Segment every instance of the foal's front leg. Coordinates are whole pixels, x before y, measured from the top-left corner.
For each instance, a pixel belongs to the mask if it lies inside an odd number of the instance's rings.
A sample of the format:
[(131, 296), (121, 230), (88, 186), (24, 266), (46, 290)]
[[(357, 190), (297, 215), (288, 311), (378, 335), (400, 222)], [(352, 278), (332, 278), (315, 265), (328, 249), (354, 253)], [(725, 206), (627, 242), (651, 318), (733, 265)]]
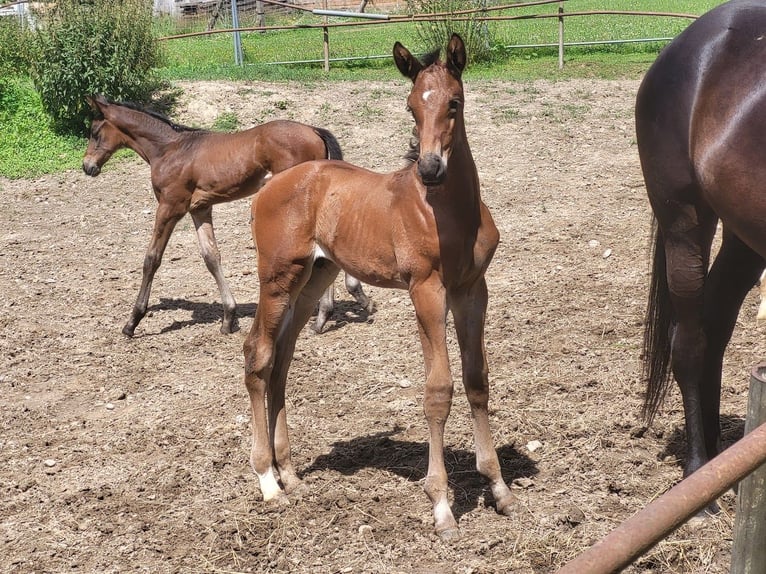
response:
[(137, 326), (146, 313), (154, 275), (161, 264), (162, 257), (170, 237), (178, 221), (186, 214), (188, 203), (172, 203), (160, 201), (156, 212), (153, 233), (144, 260), (141, 286), (130, 318), (123, 328), (122, 332), (129, 337), (132, 337)]
[(225, 279), (221, 263), (221, 258), (214, 232), (212, 220), (212, 205), (202, 209), (191, 212), (198, 238), (201, 254), (209, 272), (213, 275), (218, 287), (222, 302), (224, 314), (220, 332), (226, 334), (234, 332), (236, 326), (236, 302)]
[(476, 469), (488, 479), (498, 512), (509, 516), (517, 504), (517, 500), (503, 479), (498, 457), (492, 439), (488, 417), (488, 399), (489, 393), (488, 370), (484, 345), (484, 333), (485, 317), (488, 297), (485, 279), (481, 279), (470, 291), (452, 298), (452, 309), (461, 355), (463, 383), (470, 406), (473, 423), (476, 454)]
[(448, 481), (444, 460), (444, 429), (451, 407), (453, 389), (446, 343), (446, 323), (447, 307), (444, 287), (435, 274), (425, 282), (410, 288), (410, 294), (417, 316), (419, 333), (425, 359), (426, 379), (424, 398), (424, 410), (430, 433), (428, 469), (424, 489), (432, 503), (435, 529), (442, 539), (447, 540), (459, 537), (459, 529), (451, 510), (448, 498)]

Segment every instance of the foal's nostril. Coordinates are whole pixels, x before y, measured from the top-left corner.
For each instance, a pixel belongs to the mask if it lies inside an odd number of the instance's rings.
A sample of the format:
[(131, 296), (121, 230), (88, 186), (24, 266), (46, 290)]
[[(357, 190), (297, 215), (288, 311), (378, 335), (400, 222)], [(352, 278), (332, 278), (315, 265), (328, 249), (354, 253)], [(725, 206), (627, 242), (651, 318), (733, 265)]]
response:
[(87, 175), (95, 177), (100, 174), (100, 169), (98, 165), (94, 163), (83, 162), (82, 166), (83, 170)]
[(430, 153), (423, 156), (418, 160), (417, 168), (418, 174), (425, 185), (436, 185), (442, 183), (446, 175), (446, 167), (441, 157), (435, 154)]

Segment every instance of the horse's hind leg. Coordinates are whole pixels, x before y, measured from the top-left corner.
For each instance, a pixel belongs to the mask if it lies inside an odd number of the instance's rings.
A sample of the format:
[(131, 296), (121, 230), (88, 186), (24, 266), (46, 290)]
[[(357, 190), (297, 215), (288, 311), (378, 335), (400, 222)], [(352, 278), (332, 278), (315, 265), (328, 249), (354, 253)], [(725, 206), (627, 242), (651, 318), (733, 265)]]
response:
[(361, 307), (371, 313), (374, 309), (371, 299), (365, 294), (361, 282), (356, 278), (346, 273), (345, 276), (345, 286), (347, 290), (355, 299)]
[(264, 501), (283, 498), (284, 495), (274, 475), (273, 444), (273, 435), (267, 420), (266, 411), (267, 388), (270, 384), (276, 349), (276, 338), (289, 310), (289, 293), (281, 292), (277, 289), (271, 289), (268, 293), (262, 284), (255, 319), (243, 345), (245, 384), (251, 401), (252, 419), (252, 444), (250, 458), (250, 463), (257, 476)]
[[(334, 284), (331, 284), (325, 291), (320, 298), (317, 316), (314, 326), (315, 332), (321, 333), (327, 321), (332, 314), (334, 309)], [(344, 281), (347, 290), (355, 299), (361, 307), (369, 312), (373, 312), (374, 308), (372, 301), (364, 292), (361, 281), (346, 273)]]
[(321, 333), (323, 330), (326, 323), (332, 314), (334, 309), (334, 283), (331, 283), (322, 294), (319, 301), (317, 316), (313, 328), (316, 333)]
[(758, 280), (760, 274), (764, 267), (764, 259), (752, 250), (738, 238), (724, 229), (722, 244), (709, 273), (705, 293), (705, 327), (708, 343), (700, 399), (707, 458), (712, 458), (720, 452), (720, 424), (719, 415), (722, 367), (724, 353), (733, 332), (738, 314), (745, 297)]
[(298, 335), (312, 314), (318, 298), (335, 279), (339, 271), (339, 267), (327, 260), (318, 260), (314, 265), (309, 280), (303, 287), (288, 312), (276, 341), (274, 364), (267, 388), (268, 402), (269, 424), (272, 441), (273, 454), (284, 490), (289, 494), (297, 490), (302, 483), (298, 477), (291, 460), (285, 405), (285, 392), (287, 375), (293, 356)]
[(473, 289), (453, 299), (451, 304), (461, 354), (464, 389), (470, 405), (473, 423), (476, 453), (476, 469), (488, 479), (498, 512), (509, 516), (517, 505), (517, 500), (503, 479), (498, 457), (493, 442), (488, 419), (488, 401), (489, 393), (488, 370), (484, 346), (484, 323), (488, 297), (486, 283), (483, 278)]
[(186, 213), (186, 206), (160, 202), (156, 211), (154, 228), (151, 239), (144, 258), (141, 286), (130, 318), (123, 328), (122, 333), (132, 338), (137, 326), (146, 313), (154, 275), (160, 266), (163, 254), (169, 239), (177, 223)]
[(717, 219), (712, 212), (689, 204), (680, 204), (669, 225), (658, 217), (665, 243), (666, 262), (668, 285), (675, 318), (671, 339), (671, 361), (672, 371), (681, 391), (684, 407), (687, 441), (687, 457), (684, 476), (689, 475), (708, 461), (704, 434), (702, 384), (704, 374), (707, 339), (704, 327), (704, 294), (711, 246)]
[(203, 209), (190, 212), (196, 229), (201, 254), (209, 271), (213, 275), (219, 290), (222, 302), (224, 315), (220, 333), (228, 334), (233, 332), (237, 327), (236, 310), (236, 303), (225, 278), (221, 263), (221, 258), (214, 232), (212, 220), (212, 205)]

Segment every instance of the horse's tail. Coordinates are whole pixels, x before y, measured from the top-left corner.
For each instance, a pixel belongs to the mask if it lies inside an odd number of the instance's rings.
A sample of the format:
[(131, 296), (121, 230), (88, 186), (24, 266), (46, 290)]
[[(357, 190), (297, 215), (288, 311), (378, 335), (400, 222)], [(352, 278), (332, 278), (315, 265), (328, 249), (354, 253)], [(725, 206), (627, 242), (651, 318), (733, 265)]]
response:
[(647, 423), (651, 423), (667, 394), (671, 380), (671, 336), (670, 331), (673, 321), (673, 315), (667, 278), (665, 247), (663, 236), (654, 217), (652, 223), (653, 262), (648, 302), (645, 317), (642, 360), (642, 378), (647, 384), (642, 414)]
[(314, 131), (324, 142), (327, 153), (327, 159), (343, 160), (343, 156), (341, 148), (339, 143), (333, 134), (329, 131), (323, 128), (313, 127)]

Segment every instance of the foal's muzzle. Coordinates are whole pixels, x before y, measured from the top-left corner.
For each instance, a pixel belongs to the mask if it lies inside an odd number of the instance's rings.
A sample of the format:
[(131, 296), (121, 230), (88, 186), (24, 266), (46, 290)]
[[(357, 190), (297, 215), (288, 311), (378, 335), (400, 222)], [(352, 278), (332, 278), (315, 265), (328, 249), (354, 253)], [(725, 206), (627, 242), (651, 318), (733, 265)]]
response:
[(434, 185), (438, 185), (444, 182), (446, 175), (446, 164), (439, 155), (432, 153), (426, 153), (419, 158), (417, 165), (417, 172), (424, 184), (428, 186)]
[(83, 161), (82, 167), (84, 172), (88, 175), (94, 177), (100, 174), (101, 168), (95, 162)]

